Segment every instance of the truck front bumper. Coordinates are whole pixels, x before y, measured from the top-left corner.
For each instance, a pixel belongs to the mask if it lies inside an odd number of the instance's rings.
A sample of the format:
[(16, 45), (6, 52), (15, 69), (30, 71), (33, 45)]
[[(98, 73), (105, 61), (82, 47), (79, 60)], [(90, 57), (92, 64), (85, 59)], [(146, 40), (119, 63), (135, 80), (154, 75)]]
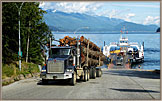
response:
[(51, 73), (47, 74), (48, 73), (42, 73), (40, 74), (40, 78), (45, 79), (68, 79), (72, 78), (72, 72), (65, 72), (64, 74), (60, 74), (59, 72), (59, 74), (55, 73)]

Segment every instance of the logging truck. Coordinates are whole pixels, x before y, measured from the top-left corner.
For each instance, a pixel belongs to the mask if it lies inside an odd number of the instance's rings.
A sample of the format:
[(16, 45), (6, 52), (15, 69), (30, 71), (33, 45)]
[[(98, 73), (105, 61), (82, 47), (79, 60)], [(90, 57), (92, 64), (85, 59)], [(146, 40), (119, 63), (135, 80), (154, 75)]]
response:
[[(55, 46), (51, 45), (51, 41), (50, 40), (49, 51), (49, 55), (45, 65), (43, 67), (40, 76), (42, 79), (42, 83), (48, 83), (49, 80), (65, 80), (65, 79), (69, 81), (70, 85), (74, 85), (76, 84), (76, 80), (79, 79), (85, 82), (89, 80), (91, 78), (95, 79), (97, 77), (101, 77), (102, 73), (101, 68), (99, 68), (103, 63), (101, 60), (102, 53), (97, 46), (90, 41), (82, 37), (80, 38), (74, 39), (67, 37), (63, 39), (65, 40), (64, 41), (60, 39), (60, 44), (59, 46)], [(68, 38), (68, 42), (67, 40)]]

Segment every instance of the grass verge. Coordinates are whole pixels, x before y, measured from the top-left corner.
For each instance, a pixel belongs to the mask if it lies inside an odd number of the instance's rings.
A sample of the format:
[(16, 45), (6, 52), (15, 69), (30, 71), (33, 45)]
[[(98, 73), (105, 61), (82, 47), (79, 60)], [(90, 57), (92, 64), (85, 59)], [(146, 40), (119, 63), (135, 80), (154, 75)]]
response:
[(6, 64), (2, 64), (2, 80), (10, 78), (12, 78), (14, 79), (9, 81), (11, 82), (8, 81), (2, 82), (2, 85), (6, 85), (11, 83), (15, 81), (19, 81), (18, 80), (16, 77), (17, 77), (21, 74), (25, 76), (28, 74), (40, 73), (38, 72), (40, 72), (37, 64), (30, 63), (22, 62), (21, 67), (22, 68), (20, 72), (18, 62), (14, 62), (16, 63)]

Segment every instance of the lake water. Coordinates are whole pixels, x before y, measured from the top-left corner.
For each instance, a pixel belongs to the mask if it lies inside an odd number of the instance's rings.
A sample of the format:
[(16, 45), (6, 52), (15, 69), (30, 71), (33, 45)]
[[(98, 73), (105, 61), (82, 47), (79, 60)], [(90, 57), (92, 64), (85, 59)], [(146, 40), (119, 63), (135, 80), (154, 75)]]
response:
[[(136, 42), (140, 43), (144, 42), (144, 63), (142, 63), (140, 64), (142, 68), (143, 69), (152, 70), (156, 69), (160, 69), (160, 34), (155, 33), (149, 34), (143, 34), (139, 33), (135, 34), (136, 33), (132, 34), (126, 34), (126, 35), (128, 38), (129, 42)], [(83, 36), (87, 38), (88, 38), (98, 46), (101, 47), (103, 47), (104, 43), (105, 40), (106, 45), (109, 45), (110, 42), (118, 42), (120, 35), (121, 34), (113, 34), (109, 33), (99, 34), (75, 34), (63, 32), (64, 33), (53, 32), (53, 34), (56, 40), (57, 39), (64, 38), (66, 36), (75, 37), (84, 35)], [(135, 64), (133, 68), (135, 68), (139, 65), (137, 64), (136, 66)], [(58, 45), (58, 42), (53, 42), (53, 43)]]

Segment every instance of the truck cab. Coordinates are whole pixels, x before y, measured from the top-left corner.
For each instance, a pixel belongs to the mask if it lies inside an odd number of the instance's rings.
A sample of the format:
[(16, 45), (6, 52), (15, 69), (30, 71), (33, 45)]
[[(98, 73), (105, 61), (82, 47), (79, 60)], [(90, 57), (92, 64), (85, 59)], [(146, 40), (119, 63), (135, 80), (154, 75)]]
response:
[(75, 61), (76, 53), (75, 53), (76, 51), (74, 47), (68, 46), (64, 46), (58, 47), (60, 46), (54, 46), (53, 48), (52, 46), (49, 52), (49, 57), (47, 61), (46, 60), (46, 64), (42, 69), (42, 71), (40, 77), (42, 78), (42, 82), (46, 82), (48, 80), (53, 80), (64, 79), (68, 79), (72, 78), (72, 76), (75, 70), (75, 64), (76, 66)]
[(116, 63), (116, 65), (123, 65), (123, 56), (117, 56)]

